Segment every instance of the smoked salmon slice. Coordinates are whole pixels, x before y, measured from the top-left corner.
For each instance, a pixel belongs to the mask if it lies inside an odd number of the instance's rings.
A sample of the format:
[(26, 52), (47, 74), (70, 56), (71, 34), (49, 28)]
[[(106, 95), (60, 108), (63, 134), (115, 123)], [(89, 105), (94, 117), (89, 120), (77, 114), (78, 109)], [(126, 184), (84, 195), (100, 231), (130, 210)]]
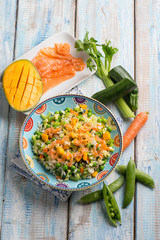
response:
[(34, 64), (38, 71), (41, 76), (43, 83), (43, 93), (47, 92), (49, 89), (54, 87), (66, 80), (71, 78), (75, 76), (76, 72), (77, 71), (81, 71), (85, 68), (85, 64), (81, 58), (77, 58), (73, 57), (70, 53), (70, 45), (67, 43), (56, 43), (54, 47), (48, 47), (42, 48), (32, 60), (33, 65)]

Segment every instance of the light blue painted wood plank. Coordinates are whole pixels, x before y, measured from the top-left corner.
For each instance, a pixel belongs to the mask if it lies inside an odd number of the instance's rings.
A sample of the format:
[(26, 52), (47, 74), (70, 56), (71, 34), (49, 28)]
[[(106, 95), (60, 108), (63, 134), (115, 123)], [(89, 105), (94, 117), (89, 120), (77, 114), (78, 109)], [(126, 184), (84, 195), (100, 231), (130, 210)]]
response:
[(21, 12), (20, 13), (19, 19), (22, 19), (18, 22), (17, 41), (16, 57), (20, 56), (44, 40), (56, 33), (60, 31), (66, 31), (74, 35), (74, 26), (75, 8), (75, 4), (74, 0), (67, 1), (63, 0), (55, 1), (57, 0), (49, 0), (45, 1), (45, 0), (40, 1), (38, 0), (33, 0), (35, 1), (29, 0), (31, 1), (24, 1), (20, 1)]
[(136, 231), (136, 239), (149, 240), (153, 239), (157, 240), (160, 239), (160, 163), (160, 107), (160, 46), (160, 18), (159, 14), (160, 10), (160, 6), (159, 2), (150, 0), (148, 2), (141, 0), (136, 2), (136, 77), (140, 91), (139, 106), (139, 112), (144, 111), (149, 112), (149, 118), (147, 124), (143, 127), (136, 140), (136, 155), (138, 168), (149, 174), (154, 178), (156, 187), (153, 191), (139, 184), (137, 186)]
[[(9, 168), (10, 160), (14, 155), (18, 148), (18, 141), (20, 129), (25, 116), (21, 113), (16, 112), (12, 109), (10, 113), (9, 130), (9, 136), (7, 158), (7, 167), (6, 172), (4, 204), (2, 226), (2, 231), (1, 235), (2, 239), (11, 239), (15, 240), (32, 239), (54, 239), (59, 240), (67, 238), (67, 226), (68, 206), (68, 202), (61, 202), (49, 193), (35, 185)], [(73, 0), (65, 1), (27, 1), (19, 1), (16, 49), (15, 56), (18, 57), (28, 50), (30, 49), (40, 42), (58, 31), (65, 30), (73, 34), (74, 34), (74, 14), (75, 12)]]
[[(1, 69), (11, 62), (13, 58), (13, 54), (14, 40), (15, 29), (16, 9), (16, 1), (9, 1), (5, 0), (7, 1), (0, 1), (0, 14), (1, 18), (0, 33), (0, 69)], [(4, 184), (5, 166), (6, 154), (7, 144), (8, 122), (8, 111), (9, 109), (7, 101), (4, 94), (3, 90), (0, 88), (0, 131), (1, 135), (0, 140), (0, 220), (1, 222), (2, 212), (3, 196)]]
[[(120, 64), (128, 70), (133, 77), (134, 73), (134, 1), (129, 1), (125, 0), (121, 1), (114, 0), (113, 2), (104, 0), (101, 1), (91, 0), (86, 1), (82, 0), (78, 1), (77, 16), (77, 35), (76, 37), (81, 39), (84, 37), (86, 29), (90, 32), (90, 36), (91, 36), (103, 43), (106, 38), (112, 41), (113, 45), (119, 49), (119, 53), (114, 58), (112, 66)], [(134, 206), (132, 202), (128, 208), (122, 211), (122, 205), (124, 189), (120, 189), (115, 195), (121, 211), (122, 217), (122, 225), (117, 228), (113, 227), (106, 221), (102, 202), (92, 204), (85, 206), (79, 206), (76, 202), (79, 198), (88, 192), (93, 191), (96, 189), (102, 188), (102, 184), (90, 190), (79, 192), (72, 194), (70, 202), (69, 229), (69, 240), (78, 239), (88, 240), (93, 239), (133, 239), (134, 231)], [(104, 86), (101, 80), (95, 76), (85, 81), (80, 86), (84, 94), (90, 96), (97, 91), (104, 88)], [(130, 157), (134, 155), (133, 142), (128, 149), (123, 154), (120, 160), (119, 164), (126, 164)], [(106, 179), (108, 184), (119, 176), (114, 172)], [(120, 116), (115, 106), (112, 104), (108, 106), (114, 114), (118, 117)], [(121, 126), (123, 133), (130, 123), (130, 121), (126, 122), (122, 122)]]

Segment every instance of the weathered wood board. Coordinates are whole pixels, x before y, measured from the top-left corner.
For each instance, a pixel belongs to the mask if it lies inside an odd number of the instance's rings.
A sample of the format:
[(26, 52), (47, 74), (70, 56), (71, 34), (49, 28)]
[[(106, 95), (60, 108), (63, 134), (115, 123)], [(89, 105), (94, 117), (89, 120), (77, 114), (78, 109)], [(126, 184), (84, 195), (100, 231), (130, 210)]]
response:
[[(120, 50), (114, 59), (112, 66), (120, 64), (126, 68), (134, 76), (134, 10), (133, 12), (134, 5), (134, 1), (112, 1), (102, 1), (92, 0), (88, 1), (82, 0), (77, 1), (77, 14), (76, 37), (82, 39), (84, 37), (86, 30), (96, 39), (101, 42), (103, 42), (107, 39), (111, 40), (112, 44)], [(102, 188), (102, 184), (93, 189), (83, 192), (74, 193), (71, 197), (69, 207), (69, 239), (81, 239), (85, 240), (92, 239), (133, 239), (134, 233), (134, 201), (126, 210), (122, 210), (123, 193), (123, 189), (117, 192), (115, 196), (121, 209), (123, 225), (115, 228), (109, 224), (106, 220), (103, 201), (91, 205), (83, 206), (78, 205), (76, 202), (81, 196), (95, 189)], [(79, 86), (86, 95), (90, 96), (97, 91), (104, 88), (102, 81), (94, 75)], [(131, 145), (122, 156), (120, 160), (121, 164), (127, 163), (131, 155), (134, 156), (134, 148), (132, 143)], [(123, 132), (124, 132), (129, 124), (129, 122), (123, 123), (121, 118), (115, 106), (112, 103), (109, 107), (120, 121)], [(111, 182), (111, 180), (115, 180), (119, 175), (114, 172), (107, 178), (107, 182)]]
[[(62, 202), (55, 198), (54, 196), (33, 184), (28, 180), (11, 170), (9, 166), (10, 164), (10, 160), (14, 155), (18, 148), (19, 132), (23, 121), (25, 117), (22, 113), (19, 113), (10, 108), (9, 123), (8, 147), (7, 152), (7, 165), (5, 175), (5, 184), (2, 227), (2, 231), (1, 235), (2, 239), (11, 239), (15, 240), (22, 239), (67, 239), (68, 206), (68, 202)], [(64, 30), (74, 34), (74, 22), (75, 6), (74, 1), (27, 1), (18, 1), (18, 10), (17, 21), (15, 55), (16, 59), (18, 57), (48, 37), (59, 31)], [(73, 11), (68, 11), (71, 7)], [(16, 23), (12, 23), (13, 26)]]
[[(16, 1), (0, 1), (1, 5), (0, 10), (1, 21), (0, 30), (0, 69), (2, 69), (13, 60), (14, 50), (14, 39), (15, 33), (16, 11)], [(2, 88), (0, 88), (0, 130), (1, 134), (0, 141), (0, 190), (0, 222), (2, 219), (2, 213), (3, 215), (2, 208), (3, 201), (4, 187), (5, 176), (6, 160), (6, 156), (8, 141), (7, 136), (8, 138), (8, 123), (9, 107), (7, 102)], [(7, 14), (10, 13), (10, 16)]]
[(139, 104), (139, 108), (138, 112), (145, 111), (149, 112), (149, 118), (147, 123), (138, 135), (136, 141), (136, 153), (137, 167), (142, 170), (151, 175), (155, 180), (156, 187), (155, 190), (150, 190), (139, 184), (137, 185), (136, 200), (136, 239), (142, 239), (146, 240), (155, 239), (160, 239), (160, 157), (160, 133), (159, 129), (160, 113), (160, 51), (159, 53), (160, 45), (160, 18), (159, 14), (160, 10), (160, 3), (157, 1), (145, 1), (141, 0), (136, 2), (136, 77), (140, 91)]

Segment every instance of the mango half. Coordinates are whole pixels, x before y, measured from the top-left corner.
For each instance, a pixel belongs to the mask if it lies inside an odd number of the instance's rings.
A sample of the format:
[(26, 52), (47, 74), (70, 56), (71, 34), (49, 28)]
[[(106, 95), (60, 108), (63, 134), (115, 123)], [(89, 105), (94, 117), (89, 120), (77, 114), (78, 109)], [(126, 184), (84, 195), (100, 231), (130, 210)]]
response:
[(3, 87), (7, 100), (11, 107), (18, 111), (27, 111), (33, 108), (39, 101), (42, 95), (43, 89), (41, 78), (37, 70), (33, 64), (28, 60), (24, 59), (20, 60), (18, 60), (9, 65), (4, 72), (2, 82)]

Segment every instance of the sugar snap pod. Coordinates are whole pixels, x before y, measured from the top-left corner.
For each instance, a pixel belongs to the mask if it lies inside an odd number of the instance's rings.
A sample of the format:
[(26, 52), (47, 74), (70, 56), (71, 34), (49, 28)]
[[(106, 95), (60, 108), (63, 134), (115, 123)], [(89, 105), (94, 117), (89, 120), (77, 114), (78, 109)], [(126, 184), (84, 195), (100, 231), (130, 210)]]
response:
[(123, 204), (123, 208), (126, 208), (131, 202), (134, 196), (135, 186), (135, 164), (131, 157), (130, 160), (128, 163), (126, 171), (126, 188), (124, 198)]
[(28, 60), (24, 59), (22, 59), (14, 62), (8, 66), (4, 72), (2, 82), (3, 88), (7, 99), (9, 104), (16, 110), (19, 111), (27, 111), (33, 108), (39, 101), (41, 97), (43, 91), (41, 78), (37, 70), (33, 64)]
[(109, 218), (114, 225), (115, 226), (117, 227), (116, 220), (121, 224), (121, 216), (119, 208), (115, 198), (113, 194), (107, 185), (106, 186), (104, 182), (103, 183), (103, 196), (107, 212), (107, 213), (109, 217)]
[[(99, 189), (101, 190), (98, 190), (94, 192), (92, 192), (82, 197), (78, 202), (79, 203), (80, 203), (84, 204), (93, 202), (103, 199), (103, 189)], [(113, 192), (112, 193), (116, 192), (123, 184), (124, 182), (124, 177), (122, 174), (120, 177), (110, 184), (108, 185), (109, 189)]]
[[(144, 185), (148, 187), (153, 188), (155, 187), (155, 184), (153, 178), (149, 175), (144, 172), (139, 170), (139, 169), (136, 168), (135, 171), (136, 180)], [(126, 165), (118, 165), (116, 168), (117, 171), (121, 174), (126, 175), (126, 171), (127, 167)]]

